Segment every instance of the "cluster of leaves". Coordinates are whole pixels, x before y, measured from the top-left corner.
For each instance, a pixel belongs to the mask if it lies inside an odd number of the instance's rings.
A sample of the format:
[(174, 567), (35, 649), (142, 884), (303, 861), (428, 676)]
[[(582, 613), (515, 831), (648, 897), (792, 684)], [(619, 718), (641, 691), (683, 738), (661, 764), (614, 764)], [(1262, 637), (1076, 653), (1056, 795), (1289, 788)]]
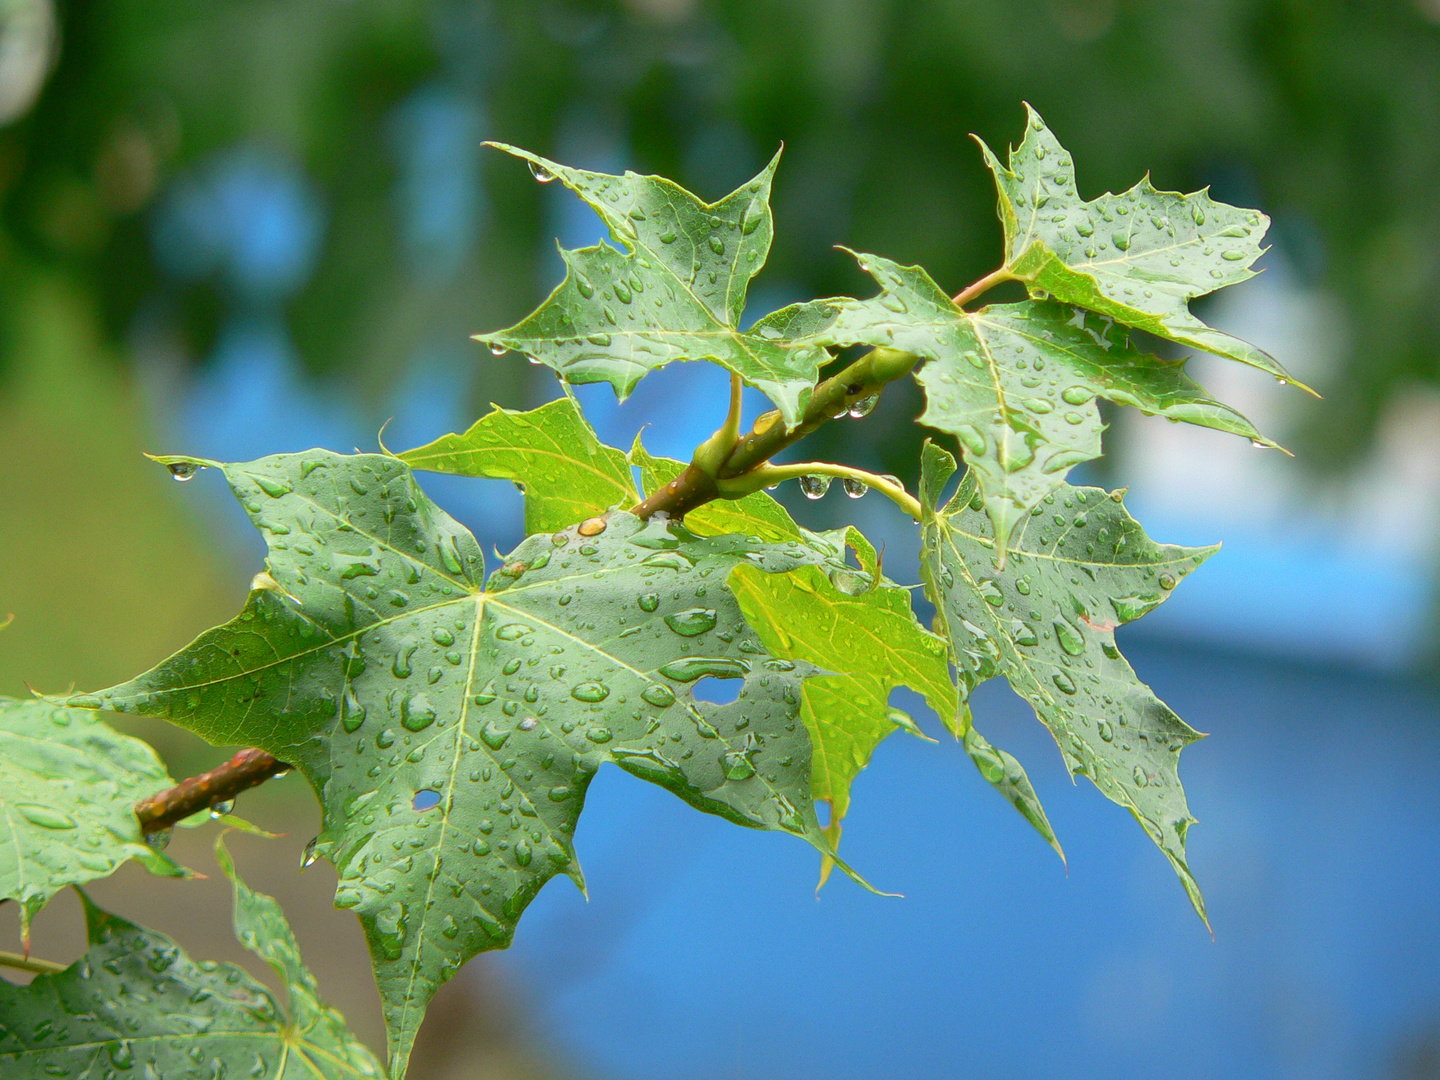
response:
[[(323, 803), (323, 829), (314, 849), (338, 868), (337, 906), (355, 911), (366, 931), (389, 1031), (389, 1075), (400, 1078), (433, 992), (474, 954), (508, 944), (523, 908), (556, 873), (584, 886), (572, 839), (590, 780), (605, 762), (667, 788), (697, 808), (747, 826), (793, 833), (864, 885), (836, 852), (852, 781), (891, 731), (920, 729), (887, 699), (902, 684), (920, 692), (981, 771), (1059, 852), (1059, 844), (1022, 765), (975, 730), (967, 703), (978, 683), (1002, 675), (1055, 736), (1067, 765), (1131, 812), (1172, 863), (1202, 919), (1205, 907), (1184, 855), (1190, 814), (1178, 776), (1178, 752), (1198, 736), (1138, 679), (1115, 645), (1114, 629), (1156, 607), (1213, 551), (1155, 544), (1112, 493), (1067, 483), (1068, 470), (1101, 454), (1098, 398), (1267, 442), (1245, 418), (1130, 337), (1136, 329), (1286, 375), (1272, 358), (1199, 322), (1188, 300), (1249, 276), (1266, 223), (1261, 214), (1141, 185), (1084, 202), (1068, 155), (1034, 113), (1006, 166), (986, 150), (999, 190), (1006, 259), (990, 277), (954, 301), (921, 269), (861, 254), (879, 294), (795, 304), (740, 329), (747, 287), (770, 247), (770, 167), (713, 206), (662, 178), (584, 172), (517, 150), (541, 181), (558, 179), (600, 213), (614, 242), (565, 253), (567, 277), (529, 318), (479, 340), (550, 365), (563, 383), (608, 381), (622, 399), (646, 373), (677, 360), (713, 360), (776, 403), (743, 441), (736, 413), (687, 465), (601, 444), (570, 395), (526, 413), (496, 408), (468, 430), (398, 455), (306, 452), (239, 464), (165, 457), (177, 476), (218, 468), (270, 549), (243, 611), (145, 674), (102, 692), (0, 711), (0, 737), (34, 742), (1, 795), (33, 829), (12, 826), (19, 863), (0, 862), (0, 884), (33, 914), (57, 888), (98, 876), (135, 854), (166, 873), (174, 866), (142, 843), (129, 804), (167, 782), (159, 763), (83, 709), (159, 715), (216, 743), (257, 746), (302, 771)], [(925, 445), (918, 500), (892, 482), (840, 466), (815, 466), (889, 494), (919, 521), (925, 594), (937, 614), (928, 630), (859, 531), (810, 532), (762, 489), (775, 475), (763, 462), (725, 474), (741, 446), (774, 429), (798, 434), (818, 423), (816, 383), (839, 349), (862, 344), (905, 358), (887, 377), (915, 371), (929, 402), (921, 422), (953, 439), (967, 469), (947, 498), (958, 461), (934, 442)], [(479, 543), (420, 490), (413, 469), (516, 481), (524, 488), (527, 539), (488, 572)], [(293, 1026), (324, 1031), (326, 1061), (363, 1073), (369, 1062), (312, 995), (292, 991)], [(43, 994), (32, 988), (0, 1006), (58, 1026), (88, 968), (83, 960)], [(695, 469), (726, 487), (680, 516), (655, 512)], [(272, 915), (260, 950), (292, 984), (310, 985)], [(968, 312), (959, 301), (1002, 279), (1025, 282), (1031, 299)], [(144, 932), (91, 911), (93, 950)], [(703, 678), (740, 680), (737, 698), (717, 705), (694, 692)], [(0, 1060), (41, 1061), (35, 1048), (0, 1044)], [(192, 965), (173, 977), (177, 988), (204, 981)], [(66, 798), (32, 794), (63, 775)]]

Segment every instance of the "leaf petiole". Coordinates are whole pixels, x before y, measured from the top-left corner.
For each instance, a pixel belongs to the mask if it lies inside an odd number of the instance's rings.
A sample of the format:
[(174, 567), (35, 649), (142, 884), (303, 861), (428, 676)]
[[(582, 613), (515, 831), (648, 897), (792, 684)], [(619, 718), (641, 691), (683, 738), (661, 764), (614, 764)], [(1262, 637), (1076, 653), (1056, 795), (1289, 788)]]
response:
[(5, 967), (37, 974), (57, 974), (66, 970), (66, 965), (35, 958), (31, 958), (8, 952), (0, 951), (0, 967)]
[(1003, 266), (973, 283), (952, 298), (954, 304), (958, 307), (962, 306), (997, 285), (1010, 280), (1017, 280), (1015, 276), (1007, 266)]

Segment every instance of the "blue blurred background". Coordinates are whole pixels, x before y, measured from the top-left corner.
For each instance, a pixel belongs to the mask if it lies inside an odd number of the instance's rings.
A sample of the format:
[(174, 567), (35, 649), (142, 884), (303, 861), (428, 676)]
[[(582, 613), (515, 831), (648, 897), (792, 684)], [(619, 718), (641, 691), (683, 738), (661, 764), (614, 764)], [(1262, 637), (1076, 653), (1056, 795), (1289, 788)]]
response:
[[(812, 851), (697, 815), (661, 791), (606, 770), (594, 784), (577, 841), (592, 900), (556, 883), (531, 907), (509, 953), (477, 960), (441, 994), (416, 1054), (417, 1077), (1154, 1077), (1440, 1078), (1440, 695), (1434, 686), (1440, 507), (1440, 7), (1432, 0), (1146, 4), (1135, 0), (776, 0), (487, 3), (476, 0), (221, 0), (181, 5), (0, 0), (0, 612), (17, 615), (0, 644), (0, 693), (100, 684), (132, 674), (235, 610), (262, 550), (218, 481), (173, 486), (140, 450), (240, 459), (317, 445), (339, 450), (407, 447), (467, 425), (492, 402), (526, 408), (558, 395), (547, 373), (467, 340), (525, 315), (563, 273), (554, 245), (584, 246), (603, 234), (590, 210), (479, 143), (501, 138), (592, 169), (660, 171), (713, 199), (749, 177), (783, 140), (772, 261), (752, 290), (750, 318), (796, 299), (866, 288), (835, 242), (924, 265), (955, 291), (999, 259), (992, 190), (968, 131), (1000, 146), (1017, 136), (1028, 99), (1076, 154), (1082, 193), (1125, 188), (1149, 168), (1156, 183), (1263, 208), (1275, 221), (1263, 276), (1207, 303), (1207, 320), (1265, 347), (1326, 396), (1318, 403), (1234, 364), (1197, 356), (1189, 370), (1297, 456), (1130, 414), (1111, 415), (1106, 457), (1084, 479), (1130, 490), (1129, 505), (1157, 540), (1226, 545), (1168, 604), (1120, 636), (1140, 675), (1209, 739), (1185, 753), (1182, 775), (1201, 823), (1189, 835), (1216, 936), (1198, 925), (1168, 867), (1126, 815), (1086, 784), (1073, 789), (1047, 734), (1006, 689), (983, 687), (974, 706), (987, 732), (1026, 762), (1069, 855), (1069, 873), (950, 743), (892, 738), (858, 782), (844, 840), (851, 861), (895, 900), (835, 880), (817, 898)], [(294, 778), (251, 795), (246, 813), (292, 831), (283, 842), (237, 842), (245, 871), (286, 902), (325, 986), (374, 1046), (383, 1038), (353, 920), (327, 906), (333, 879), (292, 869), (314, 802)], [(719, 423), (724, 373), (681, 364), (648, 379), (623, 407), (604, 386), (578, 389), (603, 439), (684, 458)], [(207, 955), (232, 958), (221, 893), (122, 872), (96, 894)], [(867, 420), (833, 425), (805, 450), (914, 480), (919, 395), (898, 389)], [(858, 518), (898, 581), (917, 580), (914, 529), (887, 502), (846, 500), (837, 490), (816, 504), (780, 493), (815, 528)], [(502, 552), (521, 538), (520, 498), (510, 484), (428, 477), (430, 494)], [(215, 763), (219, 751), (133, 720), (183, 774)], [(79, 949), (72, 914), (61, 902), (42, 921), (36, 946), (61, 960)], [(903, 692), (895, 700), (939, 736), (936, 719)], [(175, 850), (203, 867), (204, 842)]]

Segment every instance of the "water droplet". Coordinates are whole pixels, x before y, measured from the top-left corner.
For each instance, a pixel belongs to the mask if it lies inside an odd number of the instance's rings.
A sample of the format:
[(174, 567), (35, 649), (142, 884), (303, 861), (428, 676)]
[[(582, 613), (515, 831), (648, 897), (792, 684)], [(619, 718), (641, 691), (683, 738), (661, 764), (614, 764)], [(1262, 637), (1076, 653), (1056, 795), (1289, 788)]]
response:
[(209, 809), (209, 814), (212, 819), (217, 819), (232, 813), (235, 807), (235, 801), (233, 798), (213, 803)]
[(430, 726), (437, 719), (434, 707), (423, 694), (416, 694), (401, 700), (401, 725), (411, 732), (418, 732)]
[(506, 347), (502, 345), (498, 345), (490, 347), (491, 356), (501, 357), (507, 354), (510, 350)]
[(638, 599), (638, 606), (645, 612), (653, 612), (657, 609), (659, 602), (659, 598), (658, 594), (652, 593), (642, 594)]
[(702, 677), (734, 678), (744, 676), (750, 669), (749, 664), (742, 660), (727, 658), (687, 657), (664, 664), (658, 672), (673, 681), (692, 682)]
[(805, 497), (812, 500), (817, 500), (823, 497), (829, 489), (831, 478), (827, 476), (809, 475), (799, 477), (799, 486)]
[(453, 644), (455, 639), (453, 633), (444, 627), (436, 628), (432, 633), (432, 640), (437, 644), (441, 646), (448, 646)]
[(745, 235), (751, 235), (758, 229), (765, 219), (766, 211), (766, 204), (757, 198), (748, 205), (741, 222), (741, 232)]
[(592, 344), (601, 347), (608, 347), (611, 343), (611, 337), (608, 333), (598, 332), (587, 335), (586, 340)]
[(310, 840), (305, 846), (302, 852), (299, 865), (301, 870), (305, 870), (314, 864), (318, 859), (318, 836)]
[(533, 853), (531, 845), (527, 840), (521, 839), (514, 844), (513, 850), (516, 862), (521, 867), (525, 867), (529, 865), (532, 860)]
[(582, 536), (591, 537), (599, 535), (607, 529), (607, 521), (602, 517), (592, 517), (582, 522), (577, 529), (577, 533)]
[(662, 244), (669, 244), (674, 242), (677, 238), (677, 234), (673, 228), (667, 228), (659, 234), (659, 238)]
[(985, 579), (978, 583), (977, 590), (988, 605), (998, 608), (1004, 604), (1004, 595), (994, 579)]
[(1021, 577), (1015, 583), (1016, 591), (1022, 595), (1030, 595), (1031, 589), (1030, 581), (1028, 577)]
[(613, 283), (612, 288), (617, 299), (621, 302), (627, 304), (632, 301), (632, 293), (627, 283), (618, 280)]
[(1120, 653), (1117, 646), (1113, 642), (1107, 641), (1102, 643), (1102, 650), (1106, 657), (1113, 660), (1120, 658)]
[(488, 722), (481, 730), (480, 736), (482, 741), (492, 750), (501, 750), (510, 736), (511, 732), (500, 727), (493, 720)]
[(548, 183), (552, 181), (556, 178), (554, 173), (538, 162), (531, 160), (526, 162), (532, 175), (539, 183)]
[(532, 633), (532, 628), (526, 625), (517, 623), (504, 624), (495, 631), (495, 637), (502, 641), (513, 641)]
[(675, 695), (669, 688), (661, 684), (653, 684), (643, 691), (641, 695), (644, 701), (657, 708), (664, 708), (674, 703)]
[(1066, 620), (1056, 619), (1053, 624), (1057, 639), (1062, 648), (1068, 655), (1075, 656), (1083, 655), (1085, 648), (1085, 640), (1082, 634)]
[(14, 807), (27, 821), (38, 827), (53, 830), (67, 830), (77, 828), (77, 822), (69, 815), (57, 809), (39, 804), (27, 803), (15, 803)]
[(1056, 672), (1052, 677), (1052, 681), (1057, 688), (1062, 692), (1068, 695), (1073, 695), (1076, 691), (1076, 685), (1069, 675), (1063, 672)]
[(756, 771), (749, 757), (749, 752), (740, 751), (726, 753), (723, 757), (723, 769), (726, 779), (734, 781), (741, 781), (754, 776)]
[(847, 477), (842, 479), (842, 485), (845, 495), (852, 499), (859, 499), (869, 492), (869, 487), (864, 482), (854, 478)]
[(1140, 788), (1148, 787), (1149, 782), (1149, 778), (1141, 766), (1137, 764), (1132, 773), (1135, 785)]
[(1072, 405), (1081, 405), (1090, 401), (1095, 395), (1086, 387), (1076, 385), (1066, 388), (1061, 395), (1064, 401)]
[(1015, 619), (1011, 621), (1010, 636), (1015, 643), (1023, 646), (1032, 647), (1038, 644), (1038, 637), (1034, 629), (1019, 619)]
[(608, 727), (598, 726), (587, 730), (586, 735), (587, 739), (597, 744), (605, 744), (612, 740), (613, 734)]
[(168, 828), (147, 832), (144, 837), (145, 843), (154, 850), (163, 851), (169, 844), (173, 834), (173, 828)]
[(849, 416), (854, 419), (860, 419), (869, 415), (874, 409), (881, 396), (877, 393), (852, 401), (848, 411)]
[(1243, 260), (1246, 256), (1246, 252), (1233, 249), (1228, 249), (1221, 252), (1222, 259), (1233, 262)]
[(1107, 720), (1102, 718), (1097, 721), (1097, 732), (1102, 741), (1109, 743), (1113, 741), (1114, 737), (1113, 725)]
[(1162, 589), (1169, 591), (1175, 589), (1178, 580), (1171, 574), (1167, 572), (1159, 575), (1158, 582)]
[(716, 610), (698, 607), (665, 616), (664, 621), (670, 629), (680, 636), (689, 638), (698, 636), (713, 628), (718, 620)]
[(610, 689), (602, 683), (593, 681), (579, 683), (569, 691), (572, 697), (582, 702), (595, 703), (605, 700), (610, 695)]
[(262, 476), (255, 476), (254, 479), (257, 486), (268, 496), (272, 498), (279, 498), (287, 494), (291, 493), (292, 489), (288, 483)]
[(171, 462), (167, 467), (173, 479), (179, 482), (184, 482), (192, 479), (202, 466), (198, 466), (191, 462)]
[(723, 256), (725, 252), (725, 248), (724, 241), (718, 236), (712, 234), (708, 239), (708, 244), (711, 250), (717, 255)]
[(1131, 242), (1129, 236), (1121, 232), (1112, 233), (1112, 241), (1117, 249), (1121, 251), (1128, 250)]
[(1151, 610), (1161, 602), (1164, 597), (1157, 595), (1134, 595), (1122, 597), (1111, 598), (1111, 604), (1121, 622), (1129, 622), (1139, 618)]

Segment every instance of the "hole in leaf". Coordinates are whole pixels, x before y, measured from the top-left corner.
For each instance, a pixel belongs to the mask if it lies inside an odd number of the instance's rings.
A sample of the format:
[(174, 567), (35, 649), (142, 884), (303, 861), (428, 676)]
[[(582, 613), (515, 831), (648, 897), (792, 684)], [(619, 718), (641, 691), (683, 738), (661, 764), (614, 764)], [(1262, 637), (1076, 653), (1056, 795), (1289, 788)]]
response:
[(729, 704), (737, 699), (744, 683), (743, 679), (723, 679), (715, 677), (705, 677), (695, 684), (692, 693), (696, 699), (717, 704)]
[(434, 790), (422, 789), (415, 793), (412, 803), (413, 809), (417, 811), (425, 811), (435, 808), (441, 800), (440, 794)]

